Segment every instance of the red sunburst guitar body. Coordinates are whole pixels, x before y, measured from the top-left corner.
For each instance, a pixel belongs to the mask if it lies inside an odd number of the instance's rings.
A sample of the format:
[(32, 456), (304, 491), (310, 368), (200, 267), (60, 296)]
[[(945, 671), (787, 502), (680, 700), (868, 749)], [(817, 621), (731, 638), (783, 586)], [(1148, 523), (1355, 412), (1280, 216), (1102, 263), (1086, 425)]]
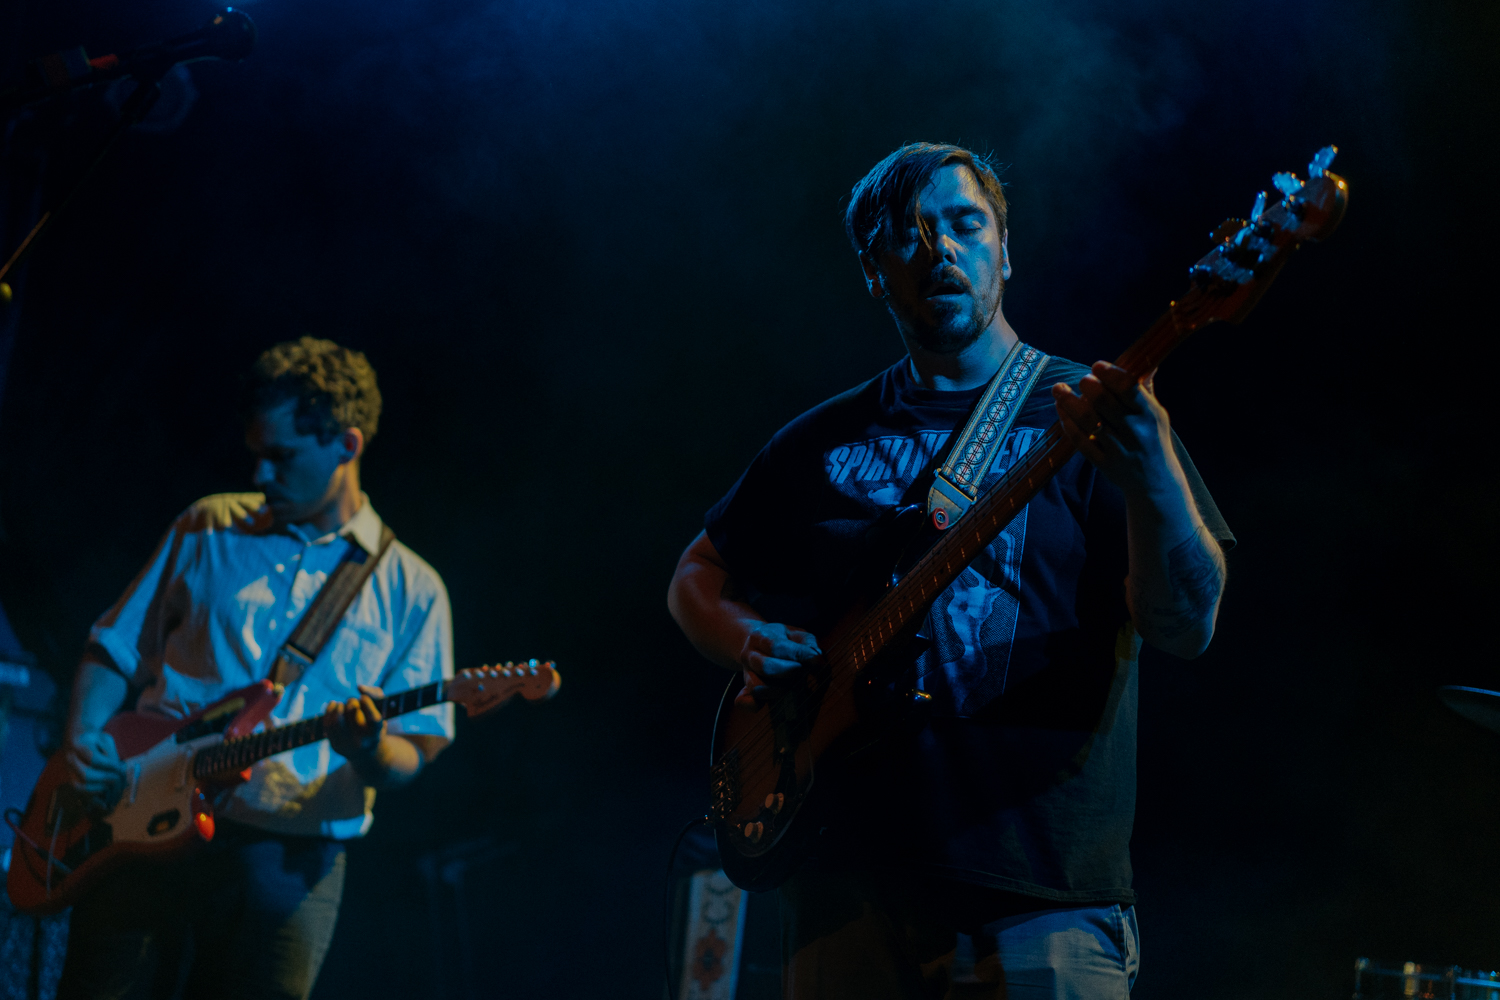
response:
[[(322, 717), (255, 732), (279, 702), (280, 692), (267, 680), (234, 692), (182, 719), (145, 712), (120, 712), (105, 725), (125, 766), (126, 780), (119, 797), (107, 813), (91, 812), (73, 787), (63, 750), (50, 757), (20, 818), (5, 817), (15, 834), (6, 890), (16, 910), (33, 914), (55, 912), (73, 904), (108, 871), (133, 860), (170, 857), (215, 836), (214, 801), (220, 794), (247, 779), (253, 762), (322, 739)], [(457, 677), (385, 697), (378, 704), (385, 719), (449, 700), (463, 705), (470, 717), (492, 710), (517, 694), (534, 701), (554, 695), (561, 679), (551, 663), (530, 662), (462, 671)]]

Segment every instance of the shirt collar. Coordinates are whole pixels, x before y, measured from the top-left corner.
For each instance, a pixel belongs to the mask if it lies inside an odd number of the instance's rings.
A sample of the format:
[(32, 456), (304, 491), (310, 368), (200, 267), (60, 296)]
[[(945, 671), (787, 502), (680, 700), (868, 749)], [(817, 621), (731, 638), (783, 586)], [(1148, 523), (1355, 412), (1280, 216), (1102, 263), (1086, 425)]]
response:
[(338, 537), (349, 538), (371, 555), (378, 553), (383, 531), (383, 522), (372, 506), (367, 495), (361, 492), (361, 506), (354, 516), (336, 531), (312, 538), (298, 525), (288, 525), (283, 529), (308, 544), (326, 544)]
[(378, 553), (383, 529), (383, 522), (374, 510), (367, 495), (362, 492), (362, 503), (358, 511), (338, 532), (340, 536), (352, 539), (371, 555)]

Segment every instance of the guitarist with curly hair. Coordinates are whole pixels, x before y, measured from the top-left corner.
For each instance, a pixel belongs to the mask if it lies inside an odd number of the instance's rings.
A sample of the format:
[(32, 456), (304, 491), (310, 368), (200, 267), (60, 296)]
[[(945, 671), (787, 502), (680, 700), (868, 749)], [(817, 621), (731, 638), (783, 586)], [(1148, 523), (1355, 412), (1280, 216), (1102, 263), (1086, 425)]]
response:
[(297, 675), (273, 678), (286, 686), (270, 721), (278, 726), (322, 714), (327, 740), (264, 759), (218, 810), (217, 832), (210, 843), (182, 859), (123, 867), (107, 875), (74, 907), (60, 998), (195, 997), (307, 998), (333, 933), (345, 879), (345, 843), (369, 830), (376, 790), (408, 784), (454, 737), (452, 706), (445, 703), (385, 721), (373, 701), (383, 690), (411, 688), (453, 676), (450, 606), (443, 582), (430, 566), (389, 534), (360, 487), (360, 461), (377, 428), (381, 404), (375, 373), (363, 354), (308, 336), (270, 348), (254, 365), (245, 395), (245, 440), (254, 458), (254, 493), (205, 497), (176, 520), (141, 573), (95, 625), (75, 683), (65, 750), (76, 790), (101, 812), (118, 802), (128, 777), (105, 723), (133, 698), (136, 709), (178, 717), (272, 675), (280, 650), (343, 559), (378, 560), (319, 655)]

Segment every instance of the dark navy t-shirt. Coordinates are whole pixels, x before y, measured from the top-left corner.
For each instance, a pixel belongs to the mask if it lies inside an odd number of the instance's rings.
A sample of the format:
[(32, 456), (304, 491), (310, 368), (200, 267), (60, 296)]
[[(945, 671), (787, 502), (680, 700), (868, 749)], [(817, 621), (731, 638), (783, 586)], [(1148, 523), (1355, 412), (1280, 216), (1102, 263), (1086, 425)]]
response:
[[(837, 786), (822, 855), (860, 864), (945, 877), (1044, 900), (1075, 903), (1132, 901), (1128, 844), (1135, 809), (1136, 650), (1123, 593), (1128, 560), (1122, 492), (1076, 454), (935, 603), (922, 631), (933, 645), (910, 669), (919, 686), (932, 695), (932, 719), (922, 730), (898, 736), (861, 755)], [(923, 502), (954, 428), (962, 425), (983, 390), (933, 391), (915, 383), (906, 358), (875, 378), (806, 412), (776, 433), (735, 485), (706, 515), (706, 533), (753, 606), (768, 619), (824, 632), (843, 614), (846, 577), (861, 557), (871, 525), (893, 506)], [(992, 483), (1057, 419), (1049, 388), (1060, 381), (1076, 385), (1088, 368), (1053, 357), (1008, 433), (985, 485)], [(1180, 443), (1179, 455), (1209, 531), (1227, 543), (1233, 540)]]

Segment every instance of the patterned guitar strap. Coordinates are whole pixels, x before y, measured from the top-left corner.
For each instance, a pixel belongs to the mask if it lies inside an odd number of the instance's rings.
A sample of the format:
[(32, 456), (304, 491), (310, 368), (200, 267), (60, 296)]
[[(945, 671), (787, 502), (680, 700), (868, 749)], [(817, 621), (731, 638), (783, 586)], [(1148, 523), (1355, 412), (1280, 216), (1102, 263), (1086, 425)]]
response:
[(349, 551), (326, 581), (291, 636), (278, 652), (271, 676), (274, 682), (288, 687), (295, 683), (317, 658), (395, 538), (394, 532), (383, 524), (378, 550), (373, 556), (352, 540), (348, 542)]
[(957, 436), (929, 491), (927, 512), (937, 529), (947, 529), (966, 512), (978, 496), (979, 489), (1023, 405), (1034, 388), (1049, 360), (1048, 356), (1034, 348), (1018, 341), (1008, 354), (976, 405), (967, 423)]

